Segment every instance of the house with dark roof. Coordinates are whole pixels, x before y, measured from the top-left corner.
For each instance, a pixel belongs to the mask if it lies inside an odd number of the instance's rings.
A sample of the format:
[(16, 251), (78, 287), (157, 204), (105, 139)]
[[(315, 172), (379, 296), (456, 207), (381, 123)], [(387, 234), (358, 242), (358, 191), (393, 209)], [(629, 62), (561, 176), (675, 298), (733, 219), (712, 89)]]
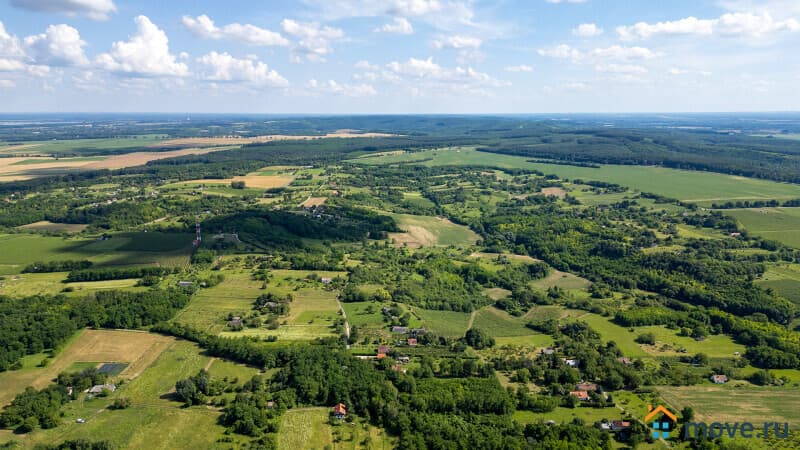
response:
[(408, 332), (408, 328), (403, 326), (393, 326), (391, 329), (391, 333), (402, 334), (407, 334)]

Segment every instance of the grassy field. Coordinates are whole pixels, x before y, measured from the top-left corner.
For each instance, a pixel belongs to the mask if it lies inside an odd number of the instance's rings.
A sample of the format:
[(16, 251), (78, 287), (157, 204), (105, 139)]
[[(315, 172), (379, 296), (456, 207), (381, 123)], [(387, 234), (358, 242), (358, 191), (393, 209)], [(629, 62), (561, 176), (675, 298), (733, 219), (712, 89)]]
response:
[(69, 233), (79, 233), (88, 227), (88, 225), (82, 224), (77, 224), (55, 223), (46, 220), (16, 227), (23, 230), (51, 232), (62, 233), (60, 232)]
[(362, 449), (394, 448), (396, 442), (384, 432), (359, 420), (351, 424), (342, 421), (332, 426), (328, 419), (330, 408), (298, 408), (287, 411), (282, 418), (279, 430), (277, 446), (278, 450), (297, 450), (304, 449), (313, 450), (326, 448), (347, 449), (357, 450)]
[(770, 387), (736, 386), (732, 384), (722, 385), (705, 384), (696, 386), (680, 387), (659, 387), (659, 394), (676, 410), (689, 406), (694, 409), (697, 419), (712, 422), (722, 422), (749, 421), (754, 423), (768, 421), (787, 422), (795, 426), (800, 425), (800, 418), (796, 415), (800, 407), (800, 390)]
[(533, 335), (537, 333), (525, 326), (526, 320), (512, 316), (506, 312), (493, 307), (488, 307), (476, 312), (472, 327), (485, 331), (494, 337), (509, 337)]
[(6, 295), (12, 297), (21, 297), (35, 295), (54, 295), (60, 293), (67, 285), (75, 290), (65, 295), (76, 296), (81, 296), (94, 291), (114, 289), (130, 291), (146, 290), (146, 287), (136, 287), (138, 279), (130, 279), (110, 280), (91, 282), (78, 282), (67, 284), (61, 283), (67, 277), (67, 272), (55, 272), (53, 273), (28, 273), (11, 276), (6, 276), (6, 280), (0, 280), (0, 295)]
[(785, 264), (780, 266), (774, 265), (769, 267), (762, 279), (756, 282), (763, 288), (771, 288), (780, 295), (796, 303), (800, 304), (800, 264)]
[[(335, 319), (339, 317), (335, 291), (325, 291), (320, 283), (305, 279), (313, 271), (291, 270), (272, 270), (273, 277), (266, 289), (261, 289), (262, 281), (251, 280), (250, 271), (238, 270), (236, 271), (222, 271), (225, 278), (219, 285), (198, 292), (187, 307), (177, 315), (174, 320), (208, 332), (228, 336), (262, 336), (275, 335), (284, 340), (309, 340), (319, 337), (332, 335), (332, 325)], [(241, 316), (249, 314), (252, 310), (253, 303), (257, 297), (268, 292), (283, 296), (290, 293), (294, 296), (289, 315), (280, 318), (280, 327), (276, 330), (269, 330), (265, 328), (250, 328), (237, 332), (227, 331), (227, 318), (229, 313)], [(337, 277), (341, 272), (316, 271), (320, 277)]]
[[(171, 344), (141, 376), (122, 386), (108, 399), (78, 400), (67, 405), (62, 425), (54, 429), (37, 431), (27, 435), (0, 434), (0, 442), (5, 438), (17, 440), (26, 448), (39, 444), (52, 444), (68, 439), (108, 440), (115, 448), (154, 449), (226, 448), (216, 445), (216, 440), (223, 435), (224, 429), (216, 423), (219, 416), (218, 410), (204, 407), (183, 408), (181, 403), (172, 401), (168, 394), (173, 390), (176, 381), (194, 374), (208, 365), (211, 359), (202, 355), (196, 345), (185, 341), (171, 341)], [(123, 396), (129, 398), (133, 404), (130, 408), (117, 411), (105, 409), (114, 399)], [(85, 424), (76, 423), (76, 418), (84, 418)], [(234, 437), (238, 441), (244, 438)]]
[(444, 218), (401, 214), (393, 214), (401, 229), (406, 231), (402, 233), (389, 233), (390, 238), (394, 240), (397, 245), (406, 245), (414, 247), (441, 245), (443, 246), (456, 245), (454, 246), (474, 244), (479, 238), (477, 234), (465, 226), (455, 224)]
[(724, 211), (725, 214), (733, 216), (744, 228), (752, 234), (768, 239), (777, 241), (796, 248), (800, 248), (800, 208), (759, 208), (757, 209), (748, 209), (728, 210)]
[(65, 260), (69, 259), (78, 260), (87, 259), (101, 265), (161, 264), (166, 265), (188, 265), (192, 235), (171, 233), (120, 233), (105, 241), (83, 238), (66, 238), (46, 236), (35, 234), (0, 234), (0, 246), (3, 250), (0, 254), (0, 275), (20, 273), (26, 265), (38, 261)]
[(569, 273), (563, 272), (553, 269), (549, 275), (543, 279), (532, 282), (532, 285), (539, 288), (546, 289), (550, 287), (559, 287), (563, 289), (573, 290), (586, 289), (591, 285), (591, 282), (585, 279)]
[(0, 143), (0, 153), (52, 154), (74, 153), (78, 154), (85, 153), (108, 153), (112, 151), (140, 149), (162, 141), (166, 137), (162, 135), (139, 135), (119, 138), (87, 139), (55, 140), (39, 141), (26, 141), (23, 147), (6, 143)]
[(140, 375), (174, 340), (168, 337), (141, 332), (108, 330), (82, 330), (65, 344), (63, 350), (44, 367), (27, 367), (20, 370), (0, 373), (0, 404), (6, 404), (17, 394), (29, 386), (43, 388), (60, 373), (80, 362), (89, 362), (93, 364), (105, 362), (128, 362), (128, 367), (119, 375), (123, 378), (132, 379)]
[(234, 313), (239, 316), (252, 310), (253, 303), (258, 296), (266, 292), (260, 289), (262, 283), (251, 279), (250, 271), (223, 271), (224, 280), (216, 286), (206, 289), (202, 289), (195, 295), (187, 306), (173, 319), (180, 323), (188, 325), (208, 333), (216, 334), (225, 331), (228, 313)]
[(470, 318), (470, 314), (461, 312), (415, 309), (414, 312), (422, 321), (422, 325), (428, 330), (438, 335), (454, 337), (462, 337), (466, 332)]
[[(674, 356), (682, 354), (679, 349), (685, 349), (687, 354), (703, 353), (713, 358), (733, 358), (735, 352), (744, 353), (745, 347), (734, 342), (728, 335), (713, 335), (702, 341), (698, 341), (690, 337), (678, 336), (678, 330), (670, 330), (663, 326), (653, 326), (635, 327), (632, 332), (627, 328), (614, 324), (611, 319), (596, 314), (575, 310), (568, 310), (569, 315), (587, 323), (600, 334), (604, 341), (615, 341), (626, 356), (634, 358), (652, 356)], [(644, 333), (653, 333), (656, 338), (656, 346), (644, 345), (635, 342), (636, 337)]]
[(524, 157), (478, 152), (470, 148), (443, 149), (352, 160), (362, 164), (385, 164), (421, 161), (425, 165), (484, 165), (501, 168), (535, 169), (548, 174), (555, 174), (562, 178), (600, 181), (616, 183), (639, 191), (656, 193), (667, 197), (694, 202), (709, 202), (742, 199), (781, 199), (800, 198), (800, 186), (774, 182), (713, 173), (685, 171), (656, 167), (605, 165), (599, 168), (591, 168), (553, 164), (531, 163)]

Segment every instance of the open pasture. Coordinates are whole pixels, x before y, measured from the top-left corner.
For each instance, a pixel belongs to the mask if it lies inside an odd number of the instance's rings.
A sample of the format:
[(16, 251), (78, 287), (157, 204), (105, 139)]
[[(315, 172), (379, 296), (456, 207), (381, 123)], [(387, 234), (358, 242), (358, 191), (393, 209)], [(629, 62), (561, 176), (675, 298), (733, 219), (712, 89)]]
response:
[(40, 389), (49, 384), (58, 374), (67, 370), (77, 363), (89, 363), (93, 365), (116, 362), (129, 364), (120, 374), (121, 378), (132, 379), (140, 375), (174, 340), (173, 338), (144, 332), (115, 330), (95, 330), (88, 329), (79, 331), (45, 367), (24, 368), (19, 370), (0, 373), (0, 404), (6, 404), (29, 385)]
[(435, 334), (450, 337), (463, 337), (469, 327), (470, 317), (470, 313), (451, 311), (428, 310), (416, 308), (414, 312), (422, 321), (422, 326), (427, 330)]
[(468, 147), (460, 147), (350, 160), (362, 164), (390, 164), (416, 162), (429, 166), (446, 165), (482, 165), (501, 168), (532, 169), (571, 180), (578, 179), (608, 182), (623, 185), (635, 190), (654, 193), (671, 198), (704, 204), (729, 200), (762, 199), (783, 199), (800, 198), (800, 186), (785, 183), (713, 173), (679, 170), (649, 166), (604, 165), (599, 168), (582, 167), (557, 164), (531, 163), (526, 157), (480, 152)]
[(468, 245), (474, 244), (479, 238), (477, 234), (465, 226), (455, 224), (445, 218), (404, 214), (394, 214), (393, 216), (398, 223), (399, 227), (406, 231), (401, 233), (389, 233), (389, 237), (394, 240), (396, 245), (402, 246), (406, 245), (414, 248), (431, 246)]
[(493, 337), (507, 337), (533, 335), (538, 333), (524, 326), (526, 322), (524, 319), (512, 316), (506, 312), (490, 306), (482, 309), (476, 312), (472, 325), (473, 328), (480, 329), (486, 332)]
[(30, 231), (38, 231), (60, 233), (78, 233), (86, 229), (89, 225), (80, 224), (54, 223), (46, 220), (44, 221), (40, 221), (17, 227), (19, 229)]
[(784, 208), (767, 208), (726, 210), (724, 213), (733, 217), (744, 226), (744, 228), (752, 234), (768, 239), (777, 241), (795, 248), (800, 248), (800, 208)]
[(386, 448), (391, 448), (395, 446), (394, 440), (383, 431), (370, 425), (362, 420), (357, 420), (352, 424), (343, 421), (339, 424), (333, 426), (328, 419), (330, 408), (310, 407), (291, 409), (285, 413), (281, 419), (277, 444), (278, 450), (312, 450), (330, 448), (352, 450)]
[(676, 411), (688, 406), (693, 408), (697, 419), (710, 422), (740, 422), (748, 421), (754, 423), (768, 421), (787, 423), (794, 426), (800, 425), (800, 418), (796, 415), (800, 407), (800, 394), (797, 390), (778, 387), (759, 387), (746, 385), (740, 386), (733, 383), (722, 385), (714, 385), (709, 383), (695, 386), (678, 387), (666, 386), (658, 388), (660, 394)]
[(118, 152), (143, 148), (163, 140), (165, 136), (161, 135), (134, 135), (124, 137), (89, 139), (79, 139), (32, 141), (27, 141), (23, 143), (0, 143), (0, 153), (15, 154), (54, 155), (63, 154), (97, 154)]
[(183, 138), (164, 140), (151, 144), (150, 147), (174, 147), (195, 146), (200, 147), (226, 145), (239, 145), (291, 140), (313, 140), (331, 138), (358, 138), (381, 137), (393, 136), (391, 134), (377, 133), (362, 133), (355, 130), (338, 130), (338, 131), (321, 135), (265, 135), (248, 137), (234, 136), (210, 137), (199, 137)]
[(800, 305), (800, 265), (796, 264), (785, 264), (769, 266), (762, 278), (756, 282), (763, 288), (770, 288), (780, 295)]
[(293, 177), (286, 175), (252, 175), (238, 176), (226, 179), (202, 179), (192, 180), (176, 183), (176, 185), (187, 186), (195, 188), (206, 185), (229, 185), (233, 182), (238, 182), (240, 181), (245, 183), (245, 188), (250, 188), (267, 189), (287, 186), (293, 181)]
[[(107, 399), (82, 399), (65, 405), (63, 423), (55, 429), (41, 430), (25, 435), (7, 435), (28, 449), (38, 444), (53, 444), (69, 439), (107, 440), (116, 448), (148, 449), (195, 448), (216, 448), (216, 440), (224, 433), (224, 428), (216, 423), (220, 413), (217, 409), (201, 407), (183, 408), (182, 403), (174, 401), (170, 395), (177, 381), (195, 374), (211, 362), (210, 358), (202, 354), (199, 348), (191, 342), (170, 340), (168, 348), (153, 357), (152, 365), (137, 378), (126, 383)], [(111, 410), (106, 407), (117, 397), (128, 397), (131, 401), (131, 407), (123, 410)], [(76, 423), (77, 418), (85, 419), (85, 423)], [(0, 441), (6, 436), (0, 435)]]
[(218, 151), (227, 150), (234, 147), (211, 147), (207, 148), (188, 148), (176, 150), (158, 152), (152, 151), (125, 153), (96, 158), (54, 158), (34, 160), (27, 158), (0, 158), (0, 176), (4, 176), (3, 181), (24, 180), (39, 176), (56, 175), (85, 170), (116, 169), (143, 165), (150, 161), (189, 155), (198, 155)]
[(240, 315), (248, 313), (252, 310), (254, 300), (266, 291), (260, 289), (262, 282), (251, 279), (250, 273), (246, 271), (223, 271), (224, 280), (216, 286), (198, 291), (187, 306), (173, 319), (180, 323), (188, 325), (208, 333), (216, 334), (225, 330), (228, 314)]
[(66, 284), (62, 283), (66, 278), (68, 272), (54, 272), (52, 273), (28, 273), (11, 276), (6, 276), (6, 280), (0, 280), (0, 295), (5, 295), (11, 297), (22, 297), (36, 295), (54, 295), (59, 293), (66, 287), (72, 288), (72, 292), (67, 292), (66, 295), (77, 296), (82, 296), (95, 291), (115, 289), (120, 290), (145, 290), (147, 287), (136, 287), (138, 279), (130, 279), (108, 280), (88, 282), (78, 282)]
[(574, 290), (586, 289), (591, 285), (590, 281), (570, 273), (563, 272), (553, 269), (549, 275), (543, 279), (532, 282), (533, 286), (543, 289), (546, 289), (552, 287), (558, 287), (563, 289)]
[(0, 274), (17, 274), (28, 264), (39, 261), (68, 260), (89, 260), (100, 266), (151, 264), (178, 266), (188, 264), (192, 238), (192, 234), (150, 232), (152, 233), (121, 233), (112, 235), (110, 239), (102, 240), (91, 238), (66, 238), (33, 234), (0, 234), (0, 247), (3, 251), (0, 255)]

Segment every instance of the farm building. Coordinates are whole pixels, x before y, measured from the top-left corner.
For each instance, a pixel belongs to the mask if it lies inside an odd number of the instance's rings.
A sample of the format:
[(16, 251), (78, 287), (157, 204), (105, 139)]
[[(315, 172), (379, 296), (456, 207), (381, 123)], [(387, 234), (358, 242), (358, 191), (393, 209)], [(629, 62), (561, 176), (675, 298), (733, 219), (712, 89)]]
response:
[(391, 329), (391, 333), (402, 334), (406, 334), (408, 333), (408, 329), (407, 327), (399, 326), (393, 326)]
[(177, 285), (180, 287), (191, 287), (193, 284), (193, 282), (189, 281), (178, 281)]
[(710, 377), (711, 381), (716, 384), (724, 384), (728, 382), (728, 377), (725, 375), (719, 375), (715, 374)]
[(241, 318), (241, 317), (236, 316), (238, 317), (234, 317), (228, 322), (228, 326), (232, 328), (239, 328), (243, 326), (243, 322)]
[(595, 383), (582, 382), (582, 383), (577, 384), (575, 389), (578, 391), (587, 391), (585, 392), (593, 391), (597, 391), (598, 387)]
[(346, 407), (343, 403), (339, 403), (333, 407), (333, 414), (335, 418), (339, 419), (343, 419), (347, 416)]
[(86, 393), (93, 394), (100, 394), (107, 390), (113, 393), (116, 389), (116, 385), (114, 384), (103, 384), (101, 385), (95, 385), (88, 389)]
[(589, 393), (586, 391), (572, 391), (568, 394), (575, 397), (582, 401), (589, 401), (590, 399)]

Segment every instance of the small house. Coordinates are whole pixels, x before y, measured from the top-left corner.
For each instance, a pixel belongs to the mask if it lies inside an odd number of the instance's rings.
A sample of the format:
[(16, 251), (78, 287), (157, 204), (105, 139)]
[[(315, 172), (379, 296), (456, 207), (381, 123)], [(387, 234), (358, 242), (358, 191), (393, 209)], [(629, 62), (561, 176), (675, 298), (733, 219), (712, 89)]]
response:
[(728, 377), (725, 375), (719, 375), (715, 374), (710, 377), (711, 381), (716, 384), (724, 384), (728, 382)]
[(408, 356), (401, 356), (397, 358), (397, 361), (402, 364), (408, 364), (410, 361), (410, 357)]
[(382, 359), (386, 358), (387, 355), (384, 353), (378, 353), (376, 357), (378, 359)]
[(380, 345), (378, 348), (377, 353), (381, 354), (381, 353), (385, 354), (389, 352), (390, 348), (389, 346), (385, 345)]
[(629, 421), (617, 420), (610, 422), (610, 430), (613, 431), (620, 431), (629, 429), (631, 426), (631, 422)]
[(329, 284), (332, 282), (332, 278), (328, 277), (323, 277), (319, 280), (324, 284)]
[(271, 409), (273, 409), (275, 406), (275, 402), (273, 401), (268, 401), (266, 404), (266, 408)]
[(426, 334), (428, 332), (424, 329), (426, 328), (418, 328), (414, 329), (411, 329), (410, 328), (409, 333), (416, 336), (421, 336)]
[(180, 287), (191, 287), (193, 284), (193, 282), (189, 281), (178, 281), (178, 284), (176, 284)]
[(114, 392), (116, 389), (116, 385), (114, 384), (104, 384), (100, 385), (94, 385), (86, 391), (90, 394), (100, 394), (107, 390), (110, 392)]
[(564, 361), (567, 366), (572, 367), (577, 367), (580, 365), (580, 361), (576, 359), (565, 359)]
[(581, 401), (589, 401), (590, 399), (589, 393), (586, 391), (572, 391), (568, 394), (577, 398)]
[(415, 338), (409, 338), (407, 341), (408, 346), (413, 347), (417, 346), (417, 339)]
[(232, 328), (239, 328), (243, 327), (243, 322), (241, 318), (242, 317), (235, 316), (237, 317), (233, 317), (228, 323), (228, 326)]
[(408, 332), (408, 328), (403, 326), (393, 326), (391, 329), (391, 333), (402, 334), (407, 334)]
[(405, 373), (407, 371), (401, 365), (397, 364), (393, 365), (392, 365), (391, 369), (392, 371)]
[(343, 403), (339, 403), (333, 407), (333, 414), (335, 418), (339, 419), (343, 419), (347, 416), (346, 407)]
[(547, 348), (542, 349), (541, 353), (545, 355), (552, 355), (555, 353), (555, 349), (551, 347), (547, 347)]
[(598, 387), (595, 383), (582, 382), (582, 383), (577, 384), (575, 389), (578, 391), (597, 391)]
[(631, 359), (627, 357), (620, 357), (616, 359), (618, 360), (617, 361), (627, 366), (627, 365), (631, 365), (632, 363)]

